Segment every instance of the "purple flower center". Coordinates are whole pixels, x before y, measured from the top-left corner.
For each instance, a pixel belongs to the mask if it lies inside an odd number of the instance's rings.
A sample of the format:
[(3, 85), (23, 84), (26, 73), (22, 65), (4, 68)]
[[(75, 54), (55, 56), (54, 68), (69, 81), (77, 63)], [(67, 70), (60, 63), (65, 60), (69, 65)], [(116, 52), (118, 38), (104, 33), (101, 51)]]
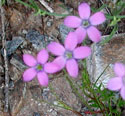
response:
[(70, 51), (65, 51), (64, 56), (66, 59), (71, 59), (73, 56), (72, 52)]
[(81, 26), (82, 24), (83, 28), (87, 28), (91, 25), (90, 24), (89, 20), (83, 20)]
[(35, 68), (36, 68), (37, 71), (42, 71), (43, 70), (43, 66), (41, 64), (37, 64)]

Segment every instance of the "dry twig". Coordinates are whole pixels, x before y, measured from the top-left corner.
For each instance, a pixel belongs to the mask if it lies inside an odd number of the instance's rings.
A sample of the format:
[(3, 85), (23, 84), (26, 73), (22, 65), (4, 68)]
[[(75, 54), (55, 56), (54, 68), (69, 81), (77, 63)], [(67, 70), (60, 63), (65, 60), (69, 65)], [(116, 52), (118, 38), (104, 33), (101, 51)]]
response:
[(1, 16), (2, 30), (2, 43), (3, 51), (4, 59), (4, 63), (5, 77), (5, 87), (4, 91), (5, 95), (5, 102), (4, 111), (7, 112), (8, 112), (8, 107), (9, 107), (8, 103), (9, 91), (9, 82), (8, 67), (8, 62), (7, 53), (6, 46), (5, 31), (5, 20), (4, 7), (3, 9), (1, 2), (2, 4), (2, 0), (0, 0), (0, 4)]
[(43, 0), (39, 0), (39, 1), (49, 12), (53, 13), (54, 12), (52, 8), (48, 6), (47, 2), (46, 2)]

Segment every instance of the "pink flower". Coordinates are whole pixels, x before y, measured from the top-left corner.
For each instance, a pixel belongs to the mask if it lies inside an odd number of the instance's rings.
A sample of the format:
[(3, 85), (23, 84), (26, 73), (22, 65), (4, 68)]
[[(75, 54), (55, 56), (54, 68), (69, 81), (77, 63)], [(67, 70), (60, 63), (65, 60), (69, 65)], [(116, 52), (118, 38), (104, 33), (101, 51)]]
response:
[(89, 47), (85, 46), (81, 46), (76, 48), (77, 44), (77, 37), (75, 33), (74, 32), (70, 32), (67, 36), (67, 38), (65, 40), (64, 44), (65, 48), (60, 44), (56, 42), (53, 42), (48, 45), (48, 47), (47, 47), (50, 52), (55, 55), (58, 56), (53, 62), (59, 65), (60, 66), (59, 70), (63, 69), (66, 65), (66, 68), (68, 72), (71, 77), (76, 78), (78, 75), (78, 66), (77, 61), (78, 59), (82, 59), (88, 57), (91, 53), (91, 49)]
[(123, 99), (125, 100), (125, 65), (121, 63), (115, 63), (114, 67), (114, 71), (116, 75), (117, 76), (109, 80), (107, 87), (109, 90), (115, 91), (119, 91), (120, 89), (120, 94)]
[(64, 24), (69, 27), (74, 28), (78, 28), (75, 31), (76, 35), (77, 33), (78, 39), (78, 43), (81, 43), (85, 38), (87, 33), (89, 37), (92, 41), (97, 42), (99, 42), (101, 38), (101, 34), (100, 32), (95, 26), (100, 24), (104, 22), (106, 20), (105, 15), (101, 12), (97, 12), (91, 16), (90, 15), (90, 7), (87, 3), (83, 3), (79, 5), (78, 9), (79, 15), (81, 17), (73, 16), (67, 16), (64, 21)]
[(47, 73), (54, 73), (56, 72), (58, 68), (56, 67), (58, 66), (52, 63), (47, 63), (48, 57), (49, 57), (48, 52), (44, 49), (42, 50), (37, 54), (37, 58), (35, 59), (32, 55), (28, 54), (24, 54), (23, 57), (23, 59), (26, 65), (30, 67), (30, 68), (25, 71), (23, 75), (23, 80), (26, 82), (31, 81), (37, 74), (37, 78), (38, 80), (40, 85), (44, 86), (48, 86), (49, 79)]

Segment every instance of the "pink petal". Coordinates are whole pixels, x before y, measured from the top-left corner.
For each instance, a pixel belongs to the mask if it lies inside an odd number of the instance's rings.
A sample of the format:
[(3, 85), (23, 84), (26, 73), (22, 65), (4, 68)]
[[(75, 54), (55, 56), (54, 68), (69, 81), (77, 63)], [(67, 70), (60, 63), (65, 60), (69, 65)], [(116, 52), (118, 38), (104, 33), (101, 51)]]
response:
[(57, 64), (53, 63), (46, 63), (44, 66), (44, 71), (48, 73), (56, 73), (59, 69), (60, 68)]
[(83, 3), (79, 5), (78, 10), (79, 14), (82, 19), (88, 19), (90, 15), (90, 7), (87, 3)]
[(71, 77), (76, 78), (78, 75), (78, 65), (76, 61), (77, 60), (71, 59), (67, 61), (66, 64), (66, 68), (68, 72)]
[(73, 52), (73, 54), (74, 58), (78, 59), (82, 59), (87, 57), (90, 56), (91, 52), (91, 48), (86, 46), (80, 46), (82, 47), (77, 47)]
[(47, 74), (44, 72), (40, 72), (37, 74), (37, 78), (39, 82), (39, 84), (45, 87), (48, 86), (49, 79)]
[(121, 63), (115, 63), (114, 68), (114, 70), (117, 76), (125, 76), (125, 65)]
[(81, 19), (75, 16), (67, 16), (64, 20), (64, 25), (68, 26), (66, 27), (76, 28), (80, 26), (82, 21)]
[(44, 49), (42, 50), (38, 53), (37, 58), (38, 63), (39, 63), (43, 64), (47, 62), (49, 56), (47, 50)]
[(87, 31), (89, 38), (94, 42), (99, 42), (101, 39), (101, 34), (99, 30), (93, 26), (92, 26), (88, 28)]
[(58, 57), (52, 62), (57, 65), (58, 65), (59, 68), (58, 71), (62, 70), (65, 66), (66, 62), (66, 60), (61, 56)]
[(103, 14), (105, 13), (99, 12), (98, 12), (94, 14), (90, 17), (90, 23), (93, 25), (98, 25), (103, 23), (106, 19), (105, 15)]
[(78, 39), (76, 34), (74, 33), (76, 32), (69, 32), (69, 33), (66, 38), (65, 41), (64, 45), (65, 43), (65, 48), (70, 51), (72, 51), (77, 45)]
[(76, 29), (75, 32), (77, 35), (78, 39), (78, 43), (82, 43), (83, 39), (84, 40), (86, 36), (86, 30), (84, 28), (80, 27)]
[(120, 93), (121, 97), (125, 100), (125, 87), (124, 85), (121, 89)]
[(24, 54), (23, 56), (23, 60), (25, 64), (31, 67), (36, 65), (37, 63), (36, 59), (31, 55), (29, 54)]
[(35, 77), (37, 73), (35, 69), (34, 68), (30, 68), (26, 70), (25, 71), (23, 74), (23, 80), (26, 82), (30, 81)]
[(53, 54), (58, 56), (59, 55), (63, 55), (65, 51), (64, 47), (60, 44), (56, 42), (52, 42), (47, 46), (49, 47), (47, 47), (49, 51)]
[(122, 82), (122, 78), (116, 77), (112, 78), (111, 78), (108, 83), (107, 87), (109, 90), (116, 91), (120, 90), (123, 84)]

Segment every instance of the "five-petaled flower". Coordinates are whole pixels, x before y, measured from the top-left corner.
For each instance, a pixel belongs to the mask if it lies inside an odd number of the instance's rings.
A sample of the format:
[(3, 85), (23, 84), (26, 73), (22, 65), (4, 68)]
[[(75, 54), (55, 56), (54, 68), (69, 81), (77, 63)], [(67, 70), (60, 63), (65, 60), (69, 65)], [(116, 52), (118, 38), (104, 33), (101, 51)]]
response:
[(110, 90), (115, 91), (119, 91), (120, 89), (120, 94), (123, 99), (125, 100), (125, 65), (121, 63), (115, 63), (114, 67), (114, 71), (116, 75), (117, 76), (109, 80), (108, 85), (107, 83), (107, 88)]
[(76, 78), (78, 75), (78, 66), (77, 61), (78, 59), (82, 59), (87, 57), (91, 54), (91, 50), (90, 47), (85, 46), (81, 46), (76, 48), (78, 41), (76, 34), (74, 32), (70, 32), (67, 36), (65, 40), (64, 45), (66, 47), (64, 47), (60, 44), (56, 42), (53, 42), (48, 45), (48, 47), (47, 47), (50, 52), (55, 55), (58, 56), (53, 62), (56, 64), (60, 67), (59, 70), (63, 69), (66, 65), (66, 68), (68, 72), (71, 77)]
[(44, 49), (42, 50), (37, 54), (37, 58), (35, 59), (32, 55), (28, 54), (24, 54), (23, 57), (24, 63), (30, 67), (30, 68), (25, 71), (23, 75), (23, 80), (26, 82), (31, 81), (37, 74), (37, 78), (38, 80), (40, 85), (44, 86), (48, 86), (49, 79), (47, 73), (54, 73), (56, 72), (58, 68), (56, 64), (52, 63), (47, 63), (48, 58), (49, 56), (47, 50)]
[(101, 12), (97, 12), (91, 16), (90, 15), (90, 7), (87, 3), (83, 3), (79, 5), (78, 10), (80, 18), (76, 16), (67, 16), (64, 21), (64, 24), (69, 27), (74, 28), (78, 28), (75, 31), (76, 35), (77, 33), (78, 39), (78, 43), (80, 43), (85, 39), (86, 35), (87, 32), (89, 38), (93, 41), (95, 42), (99, 42), (101, 38), (101, 34), (100, 32), (95, 26), (100, 24), (104, 22), (106, 20), (105, 15)]

